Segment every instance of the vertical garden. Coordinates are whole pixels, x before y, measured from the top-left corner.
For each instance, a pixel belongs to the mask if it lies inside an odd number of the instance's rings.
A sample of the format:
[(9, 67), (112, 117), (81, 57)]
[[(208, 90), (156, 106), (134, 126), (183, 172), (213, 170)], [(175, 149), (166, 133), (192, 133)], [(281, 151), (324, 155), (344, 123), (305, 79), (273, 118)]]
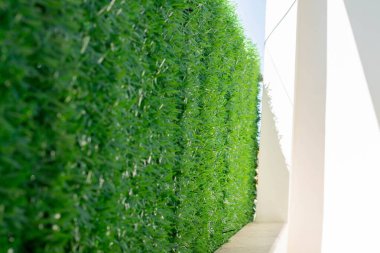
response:
[(0, 4), (0, 253), (124, 252), (212, 252), (253, 218), (254, 209), (257, 142), (259, 60), (254, 48), (245, 38), (232, 9), (226, 0), (100, 0), (2, 0)]

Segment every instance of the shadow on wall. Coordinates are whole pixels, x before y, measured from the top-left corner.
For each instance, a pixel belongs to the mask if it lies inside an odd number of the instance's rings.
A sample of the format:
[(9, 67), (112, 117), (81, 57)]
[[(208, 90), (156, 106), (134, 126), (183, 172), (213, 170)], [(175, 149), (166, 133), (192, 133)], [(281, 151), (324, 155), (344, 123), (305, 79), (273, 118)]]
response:
[(380, 1), (366, 0), (359, 1), (357, 0), (344, 0), (344, 1), (358, 50), (368, 86), (377, 119), (378, 125), (380, 128), (380, 76), (379, 72), (380, 56), (380, 32), (379, 34), (380, 28), (379, 16), (380, 8)]
[(262, 115), (261, 124), (259, 160), (258, 177), (257, 207), (256, 212), (256, 222), (286, 222), (288, 213), (289, 172), (280, 145), (279, 138), (275, 123), (275, 117), (271, 109), (270, 96), (269, 98), (267, 87), (264, 87), (262, 99)]

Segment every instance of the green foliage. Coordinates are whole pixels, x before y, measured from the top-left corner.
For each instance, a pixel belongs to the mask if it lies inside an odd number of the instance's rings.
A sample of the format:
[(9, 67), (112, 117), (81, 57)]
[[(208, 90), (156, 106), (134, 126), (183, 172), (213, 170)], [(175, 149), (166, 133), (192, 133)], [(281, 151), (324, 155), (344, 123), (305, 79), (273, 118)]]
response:
[(144, 1), (6, 0), (0, 3), (0, 252), (56, 253), (63, 252), (212, 252), (253, 217), (255, 192), (254, 183), (257, 149), (257, 98), (259, 73), (258, 58), (253, 47), (245, 39), (232, 10), (226, 0), (148, 0)]

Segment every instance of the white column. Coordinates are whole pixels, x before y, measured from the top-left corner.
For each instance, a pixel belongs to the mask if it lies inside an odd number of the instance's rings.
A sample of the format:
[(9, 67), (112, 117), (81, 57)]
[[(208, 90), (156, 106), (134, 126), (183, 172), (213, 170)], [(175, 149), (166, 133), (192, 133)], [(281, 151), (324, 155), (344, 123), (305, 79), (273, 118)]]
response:
[(326, 24), (327, 20), (326, 0), (298, 0), (297, 36), (296, 57), (295, 92), (293, 129), (292, 158), (292, 167), (290, 179), (289, 230), (288, 253), (321, 253), (323, 214), (324, 163), (325, 131), (326, 72)]
[(380, 196), (380, 133), (379, 129), (380, 111), (380, 74), (379, 70), (380, 62), (380, 1), (368, 0), (328, 0), (327, 83), (326, 122), (325, 191), (325, 205), (323, 243), (322, 253), (355, 253), (359, 252), (372, 253), (380, 252)]

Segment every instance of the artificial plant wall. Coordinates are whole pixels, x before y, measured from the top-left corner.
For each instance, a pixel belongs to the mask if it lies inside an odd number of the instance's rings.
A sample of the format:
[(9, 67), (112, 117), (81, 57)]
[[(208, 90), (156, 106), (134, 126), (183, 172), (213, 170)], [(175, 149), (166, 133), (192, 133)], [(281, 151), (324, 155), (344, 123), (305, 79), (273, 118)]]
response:
[(246, 41), (233, 11), (226, 0), (148, 0), (144, 1), (6, 0), (0, 3), (0, 252), (56, 253), (63, 252), (212, 252), (253, 217), (255, 192), (254, 183), (257, 147), (257, 101), (259, 69), (258, 58), (252, 45)]

